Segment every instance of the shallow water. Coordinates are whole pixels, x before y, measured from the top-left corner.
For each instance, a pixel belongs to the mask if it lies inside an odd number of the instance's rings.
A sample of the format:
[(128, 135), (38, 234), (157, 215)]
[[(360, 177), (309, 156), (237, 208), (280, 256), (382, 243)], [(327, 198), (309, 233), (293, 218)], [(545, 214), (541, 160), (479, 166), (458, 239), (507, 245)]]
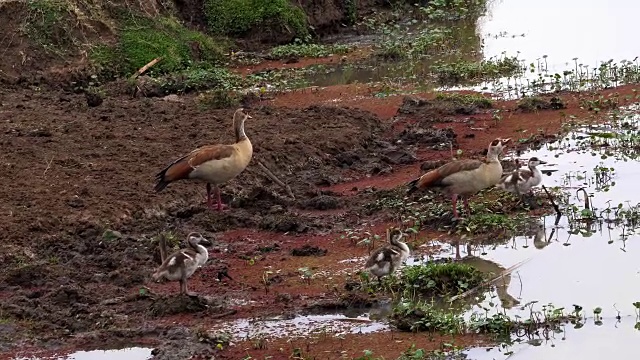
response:
[[(463, 86), (448, 88), (455, 90), (489, 91), (498, 96), (510, 98), (519, 96), (524, 89), (543, 78), (546, 84), (545, 91), (552, 90), (554, 81), (551, 76), (556, 73), (562, 75), (564, 71), (572, 71), (582, 78), (592, 78), (595, 69), (604, 62), (612, 60), (619, 65), (622, 60), (633, 61), (640, 55), (640, 49), (635, 44), (635, 19), (640, 7), (640, 3), (630, 0), (616, 0), (609, 2), (590, 0), (586, 2), (577, 0), (560, 1), (546, 0), (531, 2), (516, 0), (489, 0), (487, 14), (479, 19), (476, 31), (482, 39), (481, 47), (467, 29), (461, 32), (456, 41), (464, 45), (463, 58), (468, 60), (493, 59), (505, 56), (517, 56), (527, 71), (517, 79), (505, 78), (472, 86)], [(410, 80), (427, 90), (435, 88), (435, 84), (429, 80), (432, 65), (439, 57), (417, 63), (399, 62), (382, 62), (368, 61), (364, 63), (328, 66), (328, 72), (308, 73), (305, 78), (311, 85), (320, 86), (388, 81), (391, 86), (399, 79)], [(564, 84), (563, 88), (575, 89), (578, 84), (574, 82), (570, 85)], [(409, 28), (407, 32), (411, 35), (416, 29)], [(534, 72), (529, 71), (531, 63), (535, 68)], [(369, 34), (362, 39), (372, 38)], [(364, 43), (354, 38), (356, 43)], [(377, 39), (377, 44), (384, 39)]]
[(102, 350), (80, 351), (65, 355), (59, 355), (43, 357), (22, 357), (14, 358), (14, 360), (54, 360), (108, 360), (112, 359), (127, 360), (144, 360), (149, 359), (153, 356), (151, 354), (152, 348), (147, 348), (134, 347), (115, 350)]
[(561, 359), (576, 358), (586, 360), (617, 359), (634, 359), (637, 353), (634, 343), (638, 341), (639, 332), (634, 327), (636, 321), (635, 317), (623, 317), (619, 322), (614, 318), (603, 318), (603, 325), (597, 326), (591, 322), (579, 329), (575, 329), (570, 325), (565, 326), (562, 333), (552, 333), (547, 336), (531, 339), (529, 342), (504, 348), (497, 347), (491, 348), (477, 348), (465, 351), (468, 360), (501, 360), (505, 359), (516, 360)]
[(351, 309), (342, 313), (315, 315), (299, 315), (292, 318), (279, 317), (264, 319), (240, 319), (230, 322), (226, 322), (212, 328), (212, 332), (227, 332), (233, 335), (234, 340), (284, 337), (289, 338), (299, 338), (309, 336), (313, 334), (318, 335), (326, 334), (330, 336), (337, 336), (343, 334), (350, 334), (369, 333), (389, 329), (386, 324), (371, 319), (376, 317), (376, 312), (383, 311), (381, 308), (366, 312), (355, 309)]
[[(504, 244), (481, 250), (487, 255), (478, 255), (483, 259), (489, 260), (507, 268), (526, 260), (524, 264), (511, 274), (511, 281), (507, 289), (508, 293), (518, 299), (521, 305), (508, 309), (496, 308), (489, 312), (490, 316), (497, 312), (505, 312), (511, 316), (517, 315), (529, 319), (530, 308), (522, 305), (534, 301), (533, 310), (541, 310), (542, 305), (551, 304), (556, 308), (565, 307), (565, 314), (574, 310), (574, 304), (583, 307), (584, 315), (593, 317), (593, 309), (601, 306), (605, 324), (611, 324), (619, 313), (624, 319), (625, 331), (601, 326), (572, 331), (560, 348), (542, 347), (538, 350), (521, 350), (518, 359), (541, 358), (564, 359), (565, 351), (577, 355), (584, 351), (593, 359), (600, 359), (594, 351), (585, 351), (588, 347), (594, 350), (599, 342), (603, 346), (603, 335), (618, 347), (616, 354), (630, 351), (632, 337), (640, 341), (640, 332), (634, 329), (636, 309), (632, 303), (640, 301), (640, 289), (637, 285), (640, 281), (640, 243), (631, 223), (624, 227), (605, 223), (582, 224), (582, 231), (576, 228), (576, 222), (570, 222), (565, 215), (556, 227), (553, 238), (548, 238), (553, 228), (554, 215), (543, 219), (546, 226), (547, 244), (542, 239), (543, 246), (533, 246), (531, 239), (523, 236), (518, 236)], [(583, 197), (577, 198), (575, 188), (584, 187), (591, 196), (592, 209), (597, 209), (596, 214), (609, 206), (616, 208), (620, 203), (625, 210), (640, 203), (640, 192), (636, 189), (640, 180), (640, 167), (634, 158), (618, 156), (601, 156), (607, 152), (614, 153), (618, 140), (608, 140), (610, 146), (598, 149), (591, 148), (585, 138), (592, 130), (582, 129), (561, 140), (525, 154), (521, 157), (524, 161), (533, 155), (550, 163), (542, 168), (559, 170), (544, 178), (543, 183), (548, 187), (559, 186), (570, 190), (570, 202), (581, 208), (585, 207)], [(609, 180), (609, 188), (601, 180), (596, 182), (593, 170), (597, 165), (615, 169)], [(634, 115), (628, 118), (632, 125), (625, 135), (636, 137), (638, 116)], [(480, 306), (476, 306), (465, 315), (470, 319), (472, 312), (484, 313)], [(599, 126), (597, 131), (614, 132), (613, 127)], [(478, 359), (493, 359), (492, 355), (479, 356), (480, 352), (474, 351)], [(488, 299), (480, 305), (491, 308)]]
[(492, 0), (489, 5), (489, 10), (486, 16), (480, 19), (479, 27), (484, 39), (484, 57), (500, 56), (504, 52), (510, 55), (517, 55), (528, 63), (536, 61), (546, 55), (549, 72), (560, 72), (574, 66), (574, 58), (578, 58), (578, 63), (586, 64), (596, 68), (600, 62), (612, 59), (616, 61), (625, 60), (633, 60), (640, 52), (635, 40), (637, 15), (640, 11), (640, 2), (629, 0), (614, 0), (605, 2), (593, 0), (566, 0), (562, 1), (552, 0), (524, 1), (516, 0)]

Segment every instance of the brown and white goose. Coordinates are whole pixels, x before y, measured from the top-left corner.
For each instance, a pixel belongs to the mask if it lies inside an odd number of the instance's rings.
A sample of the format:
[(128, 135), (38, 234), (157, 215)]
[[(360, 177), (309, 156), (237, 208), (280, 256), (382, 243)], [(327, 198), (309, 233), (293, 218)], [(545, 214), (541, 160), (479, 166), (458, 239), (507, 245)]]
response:
[(401, 240), (405, 234), (398, 229), (394, 228), (392, 229), (387, 229), (387, 238), (389, 244), (373, 252), (365, 264), (365, 269), (369, 271), (372, 274), (378, 277), (378, 282), (384, 276), (393, 273), (407, 259), (410, 254), (410, 248), (403, 242)]
[(233, 127), (235, 132), (236, 142), (230, 145), (222, 144), (203, 146), (174, 161), (156, 175), (155, 191), (160, 192), (172, 182), (187, 179), (206, 182), (207, 198), (207, 205), (212, 209), (211, 185), (215, 188), (217, 196), (217, 210), (221, 211), (226, 205), (222, 203), (219, 186), (236, 177), (247, 167), (251, 160), (254, 148), (245, 133), (244, 125), (246, 120), (252, 117), (244, 113), (242, 107), (234, 112)]
[(542, 181), (542, 172), (536, 167), (547, 163), (535, 157), (530, 157), (527, 168), (523, 168), (515, 169), (511, 174), (503, 176), (496, 187), (520, 196), (526, 193), (530, 193), (533, 187), (540, 185)]
[(157, 281), (164, 277), (166, 279), (170, 281), (180, 281), (180, 293), (195, 296), (187, 291), (187, 279), (193, 275), (196, 270), (207, 262), (208, 258), (208, 250), (202, 244), (212, 244), (199, 233), (190, 233), (187, 240), (189, 248), (179, 250), (167, 256), (166, 240), (164, 236), (160, 236), (160, 249), (162, 261), (162, 265), (158, 268), (152, 276), (155, 281)]
[(458, 214), (456, 206), (458, 196), (462, 197), (466, 210), (470, 216), (470, 210), (468, 202), (468, 198), (478, 192), (486, 188), (496, 185), (500, 180), (503, 174), (502, 166), (499, 160), (499, 157), (504, 147), (510, 140), (509, 138), (505, 139), (497, 138), (489, 145), (486, 157), (486, 162), (468, 159), (452, 161), (436, 169), (430, 171), (418, 178), (408, 183), (409, 190), (409, 194), (419, 189), (432, 188), (440, 188), (451, 197), (453, 208), (453, 213), (454, 219), (458, 219)]

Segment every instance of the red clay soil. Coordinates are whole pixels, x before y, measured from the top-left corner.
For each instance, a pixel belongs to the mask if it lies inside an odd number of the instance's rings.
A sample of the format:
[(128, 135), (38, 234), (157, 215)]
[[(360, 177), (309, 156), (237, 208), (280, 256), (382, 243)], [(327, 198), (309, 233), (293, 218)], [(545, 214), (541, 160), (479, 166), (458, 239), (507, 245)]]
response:
[[(416, 148), (416, 161), (408, 165), (384, 164), (392, 169), (382, 175), (375, 175), (384, 154), (397, 144), (399, 133), (408, 124), (425, 124), (426, 115), (397, 113), (403, 97), (376, 98), (366, 86), (339, 86), (313, 91), (290, 93), (246, 110), (255, 118), (246, 127), (255, 149), (254, 161), (247, 171), (223, 188), (224, 199), (233, 208), (223, 213), (212, 213), (202, 205), (204, 184), (175, 183), (159, 194), (152, 192), (154, 175), (172, 160), (200, 145), (232, 141), (230, 120), (234, 109), (209, 110), (198, 107), (193, 97), (182, 97), (180, 102), (109, 95), (99, 107), (88, 107), (84, 96), (64, 92), (15, 89), (0, 89), (0, 143), (5, 150), (0, 156), (5, 184), (0, 190), (0, 232), (4, 234), (0, 259), (5, 266), (0, 270), (0, 351), (9, 354), (32, 344), (50, 350), (66, 346), (91, 347), (112, 344), (125, 337), (133, 343), (155, 342), (161, 346), (178, 346), (191, 355), (213, 353), (229, 359), (242, 359), (249, 342), (217, 350), (194, 335), (196, 331), (230, 319), (293, 314), (320, 308), (343, 308), (372, 301), (346, 292), (345, 285), (361, 267), (361, 262), (339, 262), (368, 255), (367, 249), (340, 238), (345, 228), (361, 228), (382, 235), (388, 225), (380, 214), (365, 217), (361, 206), (376, 196), (359, 191), (366, 188), (391, 189), (420, 174), (421, 161), (451, 158), (451, 151)], [(479, 110), (470, 115), (449, 115), (446, 122), (428, 123), (437, 127), (454, 129), (457, 146), (467, 156), (479, 156), (494, 137), (525, 138), (540, 133), (537, 139), (557, 134), (570, 115), (587, 120), (595, 115), (580, 106), (580, 99), (591, 95), (562, 94), (567, 110), (524, 113), (516, 110), (516, 102), (497, 102), (503, 118), (496, 125), (489, 111)], [(212, 240), (211, 261), (189, 280), (189, 288), (202, 297), (177, 301), (178, 283), (151, 283), (149, 276), (160, 260), (155, 239), (161, 231), (171, 231), (181, 239), (190, 231), (199, 231)], [(426, 349), (437, 349), (445, 338), (389, 332), (374, 335), (348, 336), (343, 340), (325, 339), (302, 349), (307, 355), (331, 359), (361, 355), (365, 348), (391, 359), (414, 343)], [(259, 159), (293, 189), (297, 200), (293, 200), (255, 165)], [(291, 347), (281, 341), (269, 344), (267, 349), (249, 353), (253, 356), (270, 354), (277, 358), (288, 358)], [(292, 256), (291, 251), (307, 244), (328, 251), (322, 256)], [(604, 91), (604, 95), (619, 93), (620, 106), (630, 102), (633, 86)], [(415, 245), (445, 235), (428, 228)], [(233, 280), (216, 281), (216, 274), (226, 266)], [(315, 276), (308, 283), (301, 278), (300, 268), (309, 268)], [(483, 339), (465, 336), (455, 340), (467, 346)], [(418, 248), (417, 253), (427, 253), (429, 248)], [(172, 359), (166, 353), (155, 358)], [(282, 346), (286, 354), (276, 353)]]
[[(298, 348), (303, 358), (311, 358), (319, 360), (354, 359), (363, 356), (365, 350), (373, 351), (374, 358), (395, 359), (414, 344), (416, 349), (422, 349), (426, 351), (442, 350), (445, 343), (460, 348), (487, 346), (492, 345), (487, 339), (479, 335), (451, 336), (444, 336), (426, 333), (420, 334), (389, 332), (379, 332), (381, 333), (349, 334), (340, 337), (330, 336), (314, 336), (304, 339), (266, 341), (266, 349), (256, 349), (256, 342), (243, 342), (236, 345), (245, 355), (249, 355), (256, 359), (262, 359), (270, 357), (274, 359), (288, 359), (290, 355), (294, 353), (294, 349)], [(240, 359), (232, 356), (240, 356), (240, 351), (231, 355), (222, 354), (221, 359)], [(367, 347), (372, 345), (375, 349)]]
[(318, 58), (292, 58), (291, 60), (283, 62), (283, 60), (270, 60), (250, 65), (234, 65), (231, 69), (242, 75), (246, 75), (269, 69), (285, 69), (304, 68), (313, 65), (324, 65), (344, 63), (353, 63), (365, 59), (371, 55), (372, 48), (368, 47), (359, 47), (346, 54), (334, 54), (330, 56)]

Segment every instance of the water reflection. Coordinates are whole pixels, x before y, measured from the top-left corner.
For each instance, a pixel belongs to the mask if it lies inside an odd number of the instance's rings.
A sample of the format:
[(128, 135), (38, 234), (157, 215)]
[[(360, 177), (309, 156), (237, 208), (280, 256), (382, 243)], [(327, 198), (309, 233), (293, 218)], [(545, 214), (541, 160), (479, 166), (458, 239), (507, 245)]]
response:
[(542, 332), (536, 337), (530, 339), (525, 343), (505, 347), (483, 348), (470, 349), (464, 352), (467, 360), (500, 360), (507, 359), (514, 360), (565, 359), (576, 358), (586, 360), (617, 359), (630, 359), (635, 358), (637, 352), (633, 344), (638, 340), (639, 332), (634, 327), (637, 320), (633, 317), (624, 317), (619, 320), (613, 317), (603, 319), (603, 325), (599, 326), (595, 325), (592, 320), (583, 327), (577, 330), (570, 324), (563, 326), (560, 332)]
[[(562, 342), (563, 347), (541, 346), (537, 348), (521, 345), (509, 350), (515, 352), (509, 359), (564, 358), (564, 351), (580, 357), (585, 344), (589, 345), (583, 355), (590, 359), (600, 359), (593, 350), (604, 344), (598, 339), (622, 337), (628, 343), (619, 342), (618, 349), (606, 355), (619, 354), (619, 358), (629, 358), (628, 345), (631, 337), (639, 334), (633, 327), (635, 320), (624, 317), (637, 313), (633, 303), (640, 300), (640, 288), (632, 285), (640, 282), (640, 264), (637, 260), (640, 249), (635, 233), (640, 224), (640, 195), (634, 184), (640, 180), (640, 170), (633, 150), (620, 154), (613, 150), (638, 133), (635, 125), (623, 127), (619, 124), (637, 124), (637, 115), (599, 127), (599, 133), (623, 134), (622, 141), (620, 136), (593, 136), (594, 128), (580, 129), (555, 143), (547, 144), (522, 156), (555, 159), (551, 167), (559, 170), (544, 178), (543, 183), (548, 187), (556, 186), (571, 190), (567, 193), (569, 205), (564, 216), (553, 227), (554, 217), (543, 217), (545, 230), (515, 237), (512, 241), (489, 248), (480, 248), (482, 258), (494, 262), (505, 269), (525, 261), (517, 270), (518, 282), (511, 279), (506, 289), (507, 294), (518, 294), (519, 303), (538, 302), (534, 307), (538, 309), (545, 304), (552, 304), (557, 308), (564, 307), (566, 313), (570, 312), (575, 304), (582, 306), (586, 315), (592, 315), (594, 309), (600, 307), (605, 318), (605, 325), (613, 323), (616, 315), (621, 314), (625, 321), (625, 330), (594, 326), (587, 326), (579, 331), (571, 329), (567, 331), (567, 341)], [(484, 314), (484, 308), (492, 309), (488, 315), (504, 312), (512, 317), (529, 318), (531, 310), (528, 306), (492, 307), (488, 299), (467, 312), (464, 317), (471, 318), (473, 312)], [(506, 355), (495, 350), (487, 352), (483, 349), (468, 352), (470, 359), (504, 359)], [(609, 146), (599, 146), (604, 138)], [(529, 245), (532, 234), (534, 247)], [(637, 107), (624, 110), (637, 111)]]
[(315, 335), (330, 335), (370, 333), (389, 329), (387, 324), (372, 320), (381, 317), (386, 317), (389, 307), (382, 306), (371, 311), (374, 316), (370, 316), (369, 310), (359, 309), (349, 309), (344, 312), (337, 312), (332, 314), (312, 315), (300, 315), (288, 317), (284, 316), (260, 319), (240, 319), (215, 325), (211, 330), (217, 332), (227, 332), (233, 334), (234, 339), (240, 340), (245, 339), (276, 338), (280, 337), (293, 338), (300, 338)]
[(605, 2), (593, 0), (581, 1), (576, 0), (568, 1), (543, 0), (535, 1), (504, 0), (495, 0), (490, 3), (487, 15), (478, 22), (483, 35), (484, 51), (485, 57), (498, 56), (504, 52), (513, 55), (518, 54), (519, 58), (527, 60), (527, 64), (546, 60), (549, 72), (554, 73), (573, 68), (574, 58), (578, 58), (579, 63), (586, 64), (592, 67), (598, 67), (601, 62), (611, 59), (618, 61), (626, 59), (631, 60), (640, 54), (638, 48), (629, 44), (635, 44), (636, 15), (640, 9), (640, 3), (632, 0), (616, 0)]

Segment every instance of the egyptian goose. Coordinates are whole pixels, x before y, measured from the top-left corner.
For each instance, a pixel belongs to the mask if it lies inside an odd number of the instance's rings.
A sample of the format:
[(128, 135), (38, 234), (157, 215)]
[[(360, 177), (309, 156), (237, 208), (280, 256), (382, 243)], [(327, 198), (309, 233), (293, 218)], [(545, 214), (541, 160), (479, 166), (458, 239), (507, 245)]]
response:
[(192, 276), (195, 271), (207, 262), (208, 258), (208, 250), (202, 244), (211, 244), (208, 240), (198, 233), (190, 233), (188, 236), (188, 248), (179, 250), (167, 256), (166, 240), (164, 236), (160, 236), (160, 249), (162, 261), (161, 265), (152, 276), (155, 281), (159, 281), (163, 277), (170, 281), (180, 281), (180, 293), (192, 296), (187, 290), (187, 279)]
[(516, 169), (510, 174), (502, 177), (496, 187), (520, 196), (526, 193), (530, 193), (533, 187), (540, 185), (542, 181), (542, 172), (536, 167), (547, 163), (535, 157), (529, 159), (527, 168)]
[(489, 145), (487, 155), (487, 161), (473, 160), (469, 159), (452, 161), (436, 169), (430, 171), (418, 178), (408, 183), (409, 190), (406, 192), (409, 194), (419, 189), (430, 188), (440, 188), (451, 197), (453, 208), (453, 214), (455, 220), (459, 217), (456, 209), (458, 194), (462, 197), (466, 209), (469, 215), (471, 213), (468, 202), (468, 198), (478, 192), (486, 188), (496, 185), (500, 180), (503, 174), (502, 166), (499, 160), (499, 156), (502, 152), (504, 145), (510, 141), (510, 138), (505, 139), (497, 138)]
[(405, 234), (398, 229), (393, 228), (392, 230), (387, 229), (387, 237), (389, 244), (373, 252), (365, 264), (365, 269), (377, 277), (379, 282), (381, 277), (392, 273), (407, 259), (410, 254), (410, 250), (405, 242), (400, 241)]
[(174, 161), (156, 175), (155, 191), (160, 192), (171, 183), (179, 180), (188, 179), (206, 182), (207, 198), (207, 205), (213, 210), (211, 194), (211, 184), (215, 189), (217, 196), (217, 210), (221, 211), (226, 205), (222, 203), (219, 186), (236, 177), (246, 168), (251, 160), (253, 151), (252, 145), (245, 133), (244, 126), (246, 120), (253, 118), (244, 113), (242, 107), (234, 112), (233, 125), (237, 142), (231, 145), (221, 144), (203, 146)]

